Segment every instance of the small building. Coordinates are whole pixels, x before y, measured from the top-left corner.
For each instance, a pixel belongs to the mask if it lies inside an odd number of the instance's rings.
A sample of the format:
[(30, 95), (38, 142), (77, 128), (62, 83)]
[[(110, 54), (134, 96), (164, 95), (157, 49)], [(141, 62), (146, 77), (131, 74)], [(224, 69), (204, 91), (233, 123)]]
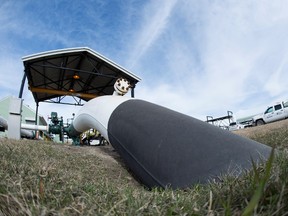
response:
[[(36, 111), (31, 108), (23, 103), (22, 108), (22, 114), (21, 123), (30, 124), (35, 125)], [(0, 117), (1, 117), (7, 121), (8, 121), (9, 115), (9, 111), (10, 103), (13, 98), (12, 96), (8, 96), (0, 100)], [(40, 125), (47, 126), (47, 121), (42, 117), (44, 116), (38, 115), (38, 124)], [(0, 137), (7, 137), (7, 130), (1, 131), (0, 129)], [(44, 134), (41, 131), (40, 134), (43, 137)]]

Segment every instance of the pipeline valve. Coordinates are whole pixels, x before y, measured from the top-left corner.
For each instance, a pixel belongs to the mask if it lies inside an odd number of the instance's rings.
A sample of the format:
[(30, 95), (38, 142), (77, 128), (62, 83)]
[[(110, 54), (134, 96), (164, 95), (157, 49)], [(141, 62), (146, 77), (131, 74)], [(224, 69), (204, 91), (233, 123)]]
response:
[(114, 86), (114, 90), (115, 90), (113, 94), (114, 95), (118, 95), (122, 96), (126, 94), (129, 90), (131, 87), (131, 86), (128, 80), (124, 78), (118, 78), (115, 83)]
[(51, 112), (51, 116), (50, 119), (51, 121), (49, 125), (49, 132), (52, 134), (59, 134), (60, 136), (60, 141), (63, 141), (64, 132), (63, 131), (63, 117), (58, 118), (58, 116), (57, 112)]

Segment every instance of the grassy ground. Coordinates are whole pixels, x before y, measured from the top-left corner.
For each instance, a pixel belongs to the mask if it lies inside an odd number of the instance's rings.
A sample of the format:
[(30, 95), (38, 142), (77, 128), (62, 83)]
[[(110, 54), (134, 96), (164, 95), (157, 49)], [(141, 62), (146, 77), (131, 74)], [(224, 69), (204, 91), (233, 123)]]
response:
[(70, 147), (66, 145), (55, 144), (38, 141), (29, 141), (25, 140), (17, 141), (5, 139), (0, 139), (0, 215), (288, 215), (288, 144), (288, 129), (275, 132), (262, 134), (256, 134), (251, 137), (269, 145), (277, 146), (280, 150), (273, 160), (249, 173), (239, 178), (223, 177), (223, 181), (206, 185), (196, 185), (191, 188), (184, 190), (156, 189), (148, 191), (132, 178), (128, 171), (123, 166), (120, 161), (114, 161), (89, 153), (85, 147)]

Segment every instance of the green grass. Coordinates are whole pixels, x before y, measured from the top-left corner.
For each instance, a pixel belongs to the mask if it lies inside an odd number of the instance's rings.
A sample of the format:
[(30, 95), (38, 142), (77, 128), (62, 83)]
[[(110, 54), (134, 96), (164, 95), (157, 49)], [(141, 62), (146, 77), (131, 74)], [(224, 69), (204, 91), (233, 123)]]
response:
[(0, 215), (288, 215), (288, 161), (287, 140), (288, 134), (287, 130), (257, 135), (252, 138), (268, 145), (275, 146), (280, 150), (264, 165), (256, 168), (239, 178), (224, 176), (221, 182), (213, 183), (206, 185), (196, 185), (186, 190), (176, 190), (156, 188), (150, 191), (146, 189), (135, 181), (121, 163), (110, 164), (93, 154), (86, 154), (75, 147), (71, 147), (39, 141), (33, 141), (23, 140), (19, 141), (4, 139), (0, 139)]

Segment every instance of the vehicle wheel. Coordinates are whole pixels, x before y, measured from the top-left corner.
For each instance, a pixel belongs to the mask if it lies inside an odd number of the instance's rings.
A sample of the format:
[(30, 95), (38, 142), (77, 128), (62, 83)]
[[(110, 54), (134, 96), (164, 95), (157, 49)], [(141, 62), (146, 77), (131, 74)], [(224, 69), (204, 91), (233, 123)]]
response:
[(256, 121), (256, 126), (263, 125), (266, 123), (261, 119)]

